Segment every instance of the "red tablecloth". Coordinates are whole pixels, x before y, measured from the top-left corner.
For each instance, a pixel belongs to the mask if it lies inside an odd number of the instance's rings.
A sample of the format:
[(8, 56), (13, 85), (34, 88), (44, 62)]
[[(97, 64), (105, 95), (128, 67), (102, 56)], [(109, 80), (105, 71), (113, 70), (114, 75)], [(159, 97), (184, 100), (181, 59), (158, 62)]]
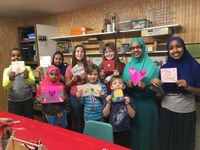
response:
[(0, 117), (7, 117), (11, 118), (15, 121), (19, 120), (20, 122), (21, 123), (14, 124), (13, 123), (12, 128), (16, 130), (15, 134), (14, 136), (23, 140), (29, 141), (29, 142), (33, 141), (38, 142), (36, 141), (41, 140), (42, 144), (49, 150), (124, 150), (128, 149), (115, 144), (101, 140), (85, 135), (68, 130), (45, 123), (20, 116), (3, 111), (0, 111)]

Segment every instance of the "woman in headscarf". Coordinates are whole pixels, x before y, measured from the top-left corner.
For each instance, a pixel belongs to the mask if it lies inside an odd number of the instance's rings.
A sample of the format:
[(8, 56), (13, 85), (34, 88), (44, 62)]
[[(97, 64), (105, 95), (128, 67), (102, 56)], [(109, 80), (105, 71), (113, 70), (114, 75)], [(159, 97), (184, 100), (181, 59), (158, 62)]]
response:
[(177, 83), (162, 83), (161, 79), (154, 79), (151, 81), (152, 85), (157, 86), (162, 86), (162, 87), (166, 94), (162, 100), (161, 104), (159, 122), (159, 142), (158, 140), (160, 150), (194, 150), (195, 142), (195, 130), (196, 118), (195, 99), (195, 95), (200, 95), (200, 65), (196, 61), (189, 53), (186, 48), (183, 40), (179, 37), (173, 37), (168, 40), (167, 44), (168, 54), (168, 59), (166, 64), (160, 68), (177, 68)]
[[(157, 78), (159, 72), (158, 68), (155, 64), (150, 58), (147, 53), (145, 44), (141, 38), (133, 38), (130, 42), (130, 46), (129, 46), (132, 54), (131, 59), (131, 61), (126, 65), (124, 69), (123, 76), (122, 76), (127, 85), (127, 90), (128, 94), (132, 96), (133, 100), (135, 101), (136, 109), (136, 117), (133, 119), (132, 124), (132, 138), (133, 136), (132, 144), (132, 148), (135, 150), (157, 150), (157, 133), (158, 111), (158, 106), (156, 101), (155, 92), (153, 92), (150, 88), (150, 80), (153, 78)], [(131, 77), (129, 73), (129, 68), (131, 67), (135, 68), (137, 72), (141, 71), (142, 69), (146, 69), (146, 73), (143, 79), (135, 86), (133, 84), (131, 80)]]

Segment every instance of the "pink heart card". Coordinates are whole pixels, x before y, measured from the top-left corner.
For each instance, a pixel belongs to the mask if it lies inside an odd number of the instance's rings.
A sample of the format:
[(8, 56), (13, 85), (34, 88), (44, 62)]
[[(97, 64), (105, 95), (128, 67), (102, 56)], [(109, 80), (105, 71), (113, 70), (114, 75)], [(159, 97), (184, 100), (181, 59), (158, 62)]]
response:
[(43, 104), (53, 103), (57, 103), (64, 102), (64, 101), (61, 97), (63, 94), (63, 90), (64, 90), (63, 86), (45, 86), (41, 87), (41, 94), (44, 99)]
[(134, 86), (136, 86), (138, 82), (142, 80), (144, 77), (146, 73), (146, 71), (147, 70), (143, 69), (138, 72), (137, 72), (135, 68), (131, 67), (130, 66), (129, 71), (130, 75)]

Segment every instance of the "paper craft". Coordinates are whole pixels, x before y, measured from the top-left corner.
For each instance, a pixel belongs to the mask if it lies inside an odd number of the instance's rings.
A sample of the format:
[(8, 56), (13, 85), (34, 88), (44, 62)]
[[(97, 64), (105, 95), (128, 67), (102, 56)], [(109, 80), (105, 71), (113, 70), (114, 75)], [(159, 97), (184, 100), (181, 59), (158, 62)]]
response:
[(75, 75), (80, 75), (84, 73), (85, 73), (84, 68), (83, 66), (79, 66), (78, 64), (76, 65), (72, 68), (72, 74)]
[(95, 85), (93, 84), (85, 84), (83, 85), (77, 86), (78, 91), (79, 90), (82, 90), (83, 92), (82, 96), (92, 96), (92, 95), (96, 97), (100, 97), (99, 93), (101, 89), (101, 88), (100, 84)]
[(114, 60), (106, 60), (102, 63), (105, 65), (103, 66), (104, 68), (103, 67), (104, 71), (113, 71), (114, 69)]
[(160, 73), (161, 71), (161, 79), (162, 83), (176, 83), (177, 81), (177, 68), (165, 68), (161, 69)]
[(11, 62), (12, 67), (12, 71), (15, 72), (16, 75), (23, 72), (25, 69), (25, 65), (24, 61), (15, 61)]
[(61, 97), (63, 94), (64, 89), (63, 86), (44, 86), (42, 87), (41, 88), (41, 94), (44, 99), (43, 104), (53, 103), (57, 103), (64, 102), (64, 101)]
[(49, 67), (51, 64), (51, 56), (40, 56), (40, 66), (43, 67)]
[(147, 70), (143, 69), (139, 72), (137, 72), (135, 68), (131, 67), (129, 69), (130, 76), (135, 87), (139, 81), (140, 81), (145, 77), (146, 71)]
[(123, 92), (122, 90), (115, 90), (111, 92), (112, 100), (112, 102), (120, 102), (124, 101), (124, 97)]

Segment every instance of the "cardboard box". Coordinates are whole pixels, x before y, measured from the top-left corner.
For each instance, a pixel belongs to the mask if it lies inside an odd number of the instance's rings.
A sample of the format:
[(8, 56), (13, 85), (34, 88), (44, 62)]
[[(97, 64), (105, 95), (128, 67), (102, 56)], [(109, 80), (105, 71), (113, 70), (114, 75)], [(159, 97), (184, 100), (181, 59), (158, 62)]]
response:
[(71, 35), (82, 35), (87, 34), (87, 31), (91, 31), (93, 29), (89, 28), (84, 27), (80, 28), (72, 28), (71, 31)]

